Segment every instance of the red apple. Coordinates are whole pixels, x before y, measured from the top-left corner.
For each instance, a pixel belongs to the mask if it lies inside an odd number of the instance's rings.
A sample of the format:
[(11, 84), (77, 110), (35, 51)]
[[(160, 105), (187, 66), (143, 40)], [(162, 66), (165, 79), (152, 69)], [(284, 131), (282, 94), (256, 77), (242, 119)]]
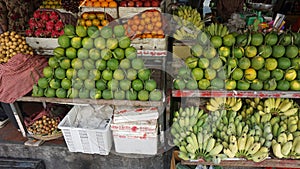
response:
[(144, 7), (151, 7), (151, 2), (149, 1), (145, 1), (144, 3)]
[(141, 1), (136, 1), (135, 4), (136, 7), (143, 7), (143, 2)]
[(120, 4), (121, 7), (127, 7), (127, 1), (121, 1)]
[(153, 8), (154, 7), (159, 7), (160, 6), (160, 2), (157, 0), (153, 0), (151, 4)]
[(134, 7), (135, 6), (135, 2), (133, 1), (128, 1), (127, 4), (128, 7)]

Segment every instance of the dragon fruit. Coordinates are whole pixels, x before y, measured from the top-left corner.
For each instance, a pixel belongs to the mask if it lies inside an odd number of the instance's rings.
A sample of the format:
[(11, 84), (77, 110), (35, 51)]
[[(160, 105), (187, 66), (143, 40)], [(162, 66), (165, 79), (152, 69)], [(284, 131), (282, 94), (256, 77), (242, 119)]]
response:
[(36, 20), (34, 18), (30, 18), (29, 22), (28, 23), (31, 30), (35, 30), (33, 29), (37, 28)]
[(59, 18), (59, 14), (58, 16), (57, 12), (53, 11), (51, 13), (50, 11), (49, 18), (52, 20), (57, 21)]
[(37, 29), (34, 33), (35, 36), (38, 37), (43, 37), (44, 35), (44, 31), (41, 29)]
[(52, 31), (50, 30), (45, 30), (44, 29), (43, 34), (45, 37), (50, 37), (52, 33)]
[(43, 29), (45, 26), (45, 24), (41, 21), (39, 21), (36, 23), (37, 27), (38, 28), (39, 28)]
[(60, 32), (58, 31), (54, 31), (56, 30), (52, 31), (51, 36), (52, 38), (56, 38), (60, 36)]
[(60, 19), (55, 25), (55, 30), (58, 31), (63, 29), (64, 27), (64, 25), (62, 21)]
[(34, 18), (36, 19), (40, 19), (41, 15), (41, 12), (38, 10), (36, 10), (33, 15)]
[(49, 16), (48, 12), (44, 11), (43, 11), (40, 18), (42, 19), (40, 20), (47, 21), (49, 20)]
[(32, 36), (33, 35), (33, 31), (31, 29), (27, 29), (25, 32), (27, 36)]
[(48, 31), (53, 30), (54, 25), (54, 21), (48, 21), (46, 24), (46, 30), (50, 30)]

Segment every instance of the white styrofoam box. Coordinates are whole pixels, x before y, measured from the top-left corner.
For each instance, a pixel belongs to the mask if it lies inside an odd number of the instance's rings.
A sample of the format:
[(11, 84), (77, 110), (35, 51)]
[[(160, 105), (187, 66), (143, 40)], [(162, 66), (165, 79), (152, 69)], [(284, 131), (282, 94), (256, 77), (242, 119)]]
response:
[(81, 8), (80, 6), (80, 15), (85, 12), (101, 12), (109, 14), (112, 18), (117, 19), (118, 17), (118, 9), (116, 8), (110, 8), (94, 7), (86, 7), (82, 6)]
[(57, 38), (46, 38), (30, 37), (26, 37), (26, 43), (30, 46), (39, 54), (44, 55), (42, 54), (48, 55), (52, 55), (53, 53), (53, 49), (54, 49), (59, 46)]
[(111, 149), (112, 145), (112, 134), (110, 128), (111, 119), (107, 120), (106, 119), (104, 123), (100, 123), (100, 124), (97, 128), (93, 129), (89, 128), (81, 128), (76, 126), (75, 123), (77, 117), (81, 113), (80, 108), (82, 106), (77, 106), (75, 105), (68, 113), (59, 124), (58, 128), (62, 130), (63, 135), (68, 148), (70, 152), (80, 152), (84, 153), (93, 154), (108, 155)]
[(116, 131), (134, 132), (155, 132), (157, 127), (157, 120), (149, 120), (147, 121), (138, 121), (123, 123), (112, 123), (111, 126), (111, 130)]
[(138, 154), (142, 154), (153, 155), (157, 154), (158, 141), (158, 137), (157, 132), (151, 133), (140, 132), (136, 133), (119, 131), (113, 131), (113, 136), (115, 148), (115, 151), (118, 153)]
[(167, 37), (163, 38), (137, 38), (132, 40), (131, 43), (132, 46), (139, 50), (167, 50)]
[(160, 7), (118, 7), (119, 12), (119, 16), (120, 18), (127, 17), (131, 17), (139, 13), (143, 12), (147, 10), (157, 10), (161, 12), (162, 12), (162, 8), (164, 7), (165, 1), (166, 0), (162, 0), (164, 1), (161, 1)]
[(142, 107), (124, 106), (116, 106), (114, 112), (113, 123), (123, 123), (137, 121), (143, 121), (157, 119), (162, 111), (163, 111), (163, 107)]

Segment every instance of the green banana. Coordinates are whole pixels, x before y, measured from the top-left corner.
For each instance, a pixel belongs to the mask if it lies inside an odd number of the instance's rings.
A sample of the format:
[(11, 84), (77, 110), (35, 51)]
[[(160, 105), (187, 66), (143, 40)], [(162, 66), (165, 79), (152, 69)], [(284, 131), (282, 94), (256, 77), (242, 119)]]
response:
[(262, 148), (256, 153), (252, 156), (252, 160), (255, 162), (260, 162), (264, 160), (268, 157), (268, 148), (264, 147), (260, 147)]

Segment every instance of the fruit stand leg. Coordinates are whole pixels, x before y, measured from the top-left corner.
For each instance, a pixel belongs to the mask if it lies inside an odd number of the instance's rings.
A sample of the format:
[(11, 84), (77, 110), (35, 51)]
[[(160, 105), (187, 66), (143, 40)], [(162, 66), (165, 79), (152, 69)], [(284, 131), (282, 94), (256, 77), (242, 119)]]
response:
[(23, 137), (27, 137), (27, 131), (25, 126), (24, 123), (23, 117), (19, 108), (18, 104), (16, 102), (14, 103), (10, 103), (10, 106), (12, 110), (12, 112), (15, 118), (19, 128), (23, 136)]

